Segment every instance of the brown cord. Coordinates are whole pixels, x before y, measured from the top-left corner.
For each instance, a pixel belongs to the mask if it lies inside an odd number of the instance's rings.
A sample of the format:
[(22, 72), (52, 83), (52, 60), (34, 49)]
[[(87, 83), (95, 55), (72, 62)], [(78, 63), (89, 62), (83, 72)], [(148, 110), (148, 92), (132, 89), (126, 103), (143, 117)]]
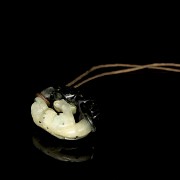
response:
[[(167, 71), (176, 72), (180, 72), (180, 64), (172, 63), (156, 63), (144, 65), (126, 64), (121, 64), (117, 63), (119, 64), (106, 64), (94, 66), (92, 67), (84, 73), (79, 76), (65, 86), (72, 86), (72, 85), (76, 88), (94, 79), (105, 76), (109, 75), (113, 75), (122, 73), (126, 73), (135, 71), (145, 69), (145, 68), (152, 69), (162, 70)], [(81, 80), (86, 76), (92, 72), (98, 69), (106, 68), (110, 68), (108, 67), (127, 67), (127, 69), (123, 69), (114, 71), (106, 72), (95, 75), (82, 81), (75, 85), (75, 83), (76, 83)]]
[(36, 93), (36, 96), (42, 98), (49, 107), (50, 103), (41, 93), (40, 93)]

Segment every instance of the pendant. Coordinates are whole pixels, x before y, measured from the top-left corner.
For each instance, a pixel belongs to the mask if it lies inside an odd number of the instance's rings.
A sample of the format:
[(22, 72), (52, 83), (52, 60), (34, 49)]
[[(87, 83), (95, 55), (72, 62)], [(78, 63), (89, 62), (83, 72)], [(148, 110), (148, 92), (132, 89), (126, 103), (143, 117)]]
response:
[(95, 132), (96, 130), (94, 123), (99, 117), (99, 112), (97, 109), (97, 105), (93, 99), (85, 97), (77, 88), (68, 87), (49, 87), (45, 89), (39, 93), (37, 93), (33, 103), (31, 106), (31, 115), (33, 120), (36, 125), (52, 135), (60, 139), (71, 140), (77, 140), (85, 137), (92, 132)]

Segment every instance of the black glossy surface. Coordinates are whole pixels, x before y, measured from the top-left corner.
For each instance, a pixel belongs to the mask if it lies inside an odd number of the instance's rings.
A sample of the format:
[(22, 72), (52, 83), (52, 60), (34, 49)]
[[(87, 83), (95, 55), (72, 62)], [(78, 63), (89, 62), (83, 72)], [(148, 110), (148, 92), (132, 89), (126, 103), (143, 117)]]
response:
[[(70, 177), (83, 179), (87, 177), (94, 178), (98, 175), (103, 176), (109, 175), (121, 179), (121, 176), (127, 175), (127, 177), (148, 175), (153, 176), (156, 172), (160, 173), (167, 173), (173, 167), (177, 157), (178, 137), (179, 127), (178, 129), (179, 115), (180, 89), (179, 85), (180, 79), (180, 73), (167, 72), (163, 71), (147, 69), (130, 73), (103, 77), (89, 82), (83, 85), (80, 89), (89, 95), (94, 97), (98, 103), (101, 115), (96, 125), (96, 132), (84, 139), (76, 141), (64, 141), (51, 137), (33, 124), (30, 112), (30, 107), (34, 100), (35, 94), (45, 88), (51, 86), (68, 83), (94, 65), (110, 63), (120, 63), (143, 64), (158, 62), (174, 62), (178, 63), (179, 59), (178, 51), (174, 48), (167, 48), (163, 48), (145, 49), (143, 52), (130, 49), (127, 51), (114, 51), (99, 53), (92, 51), (92, 53), (88, 52), (72, 54), (67, 56), (48, 53), (43, 50), (37, 53), (36, 62), (33, 67), (27, 70), (27, 75), (26, 80), (19, 81), (19, 86), (23, 92), (21, 99), (18, 103), (20, 108), (17, 114), (20, 115), (15, 124), (16, 133), (14, 135), (15, 141), (12, 142), (14, 158), (14, 162), (22, 167), (26, 166), (29, 173), (32, 177), (36, 175), (42, 175), (42, 178), (49, 176), (60, 179)], [(33, 61), (28, 60), (28, 64), (32, 65)], [(46, 61), (51, 60), (48, 64), (43, 61), (45, 59)]]

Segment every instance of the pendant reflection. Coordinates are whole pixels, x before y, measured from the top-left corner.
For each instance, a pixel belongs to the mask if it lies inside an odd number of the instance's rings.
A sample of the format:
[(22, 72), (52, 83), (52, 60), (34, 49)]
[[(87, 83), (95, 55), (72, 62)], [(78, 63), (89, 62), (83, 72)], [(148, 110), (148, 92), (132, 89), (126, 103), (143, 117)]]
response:
[(44, 132), (40, 129), (35, 130), (37, 131), (33, 131), (32, 142), (34, 146), (35, 147), (42, 152), (47, 155), (57, 160), (68, 162), (82, 162), (90, 160), (92, 160), (94, 155), (94, 141), (91, 137), (88, 139), (76, 141), (73, 141), (69, 142), (58, 139)]

